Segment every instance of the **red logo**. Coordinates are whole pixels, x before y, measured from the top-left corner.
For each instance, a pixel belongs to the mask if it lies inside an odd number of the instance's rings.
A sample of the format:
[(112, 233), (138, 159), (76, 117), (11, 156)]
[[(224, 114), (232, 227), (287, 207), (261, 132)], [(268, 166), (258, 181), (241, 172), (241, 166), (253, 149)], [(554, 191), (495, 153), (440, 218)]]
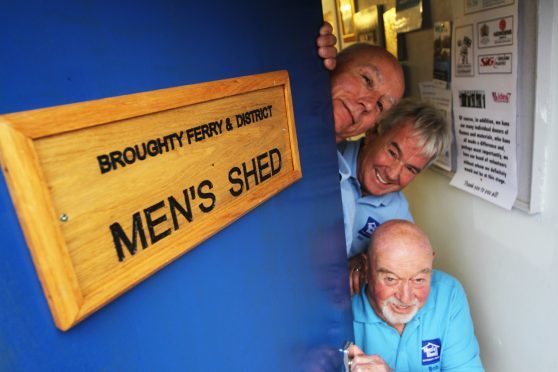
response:
[(492, 92), (492, 96), (495, 103), (509, 103), (511, 95), (511, 93)]
[(485, 67), (492, 66), (495, 64), (495, 61), (493, 57), (483, 57), (480, 59), (481, 63), (481, 67)]
[(501, 19), (499, 23), (499, 27), (501, 31), (504, 31), (506, 28), (506, 21), (505, 19)]

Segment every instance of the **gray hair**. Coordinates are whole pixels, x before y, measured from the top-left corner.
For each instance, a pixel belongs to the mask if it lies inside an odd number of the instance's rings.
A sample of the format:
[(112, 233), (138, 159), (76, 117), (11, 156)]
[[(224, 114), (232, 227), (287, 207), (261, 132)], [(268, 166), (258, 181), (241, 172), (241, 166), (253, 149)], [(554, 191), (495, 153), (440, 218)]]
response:
[(446, 120), (442, 112), (429, 103), (407, 98), (402, 100), (385, 114), (381, 118), (376, 127), (376, 133), (381, 135), (397, 127), (406, 123), (406, 119), (411, 119), (413, 123), (413, 131), (419, 138), (419, 146), (423, 147), (422, 154), (430, 158), (432, 163), (439, 155), (444, 153), (445, 149), (450, 145), (451, 138), (450, 133), (450, 125)]

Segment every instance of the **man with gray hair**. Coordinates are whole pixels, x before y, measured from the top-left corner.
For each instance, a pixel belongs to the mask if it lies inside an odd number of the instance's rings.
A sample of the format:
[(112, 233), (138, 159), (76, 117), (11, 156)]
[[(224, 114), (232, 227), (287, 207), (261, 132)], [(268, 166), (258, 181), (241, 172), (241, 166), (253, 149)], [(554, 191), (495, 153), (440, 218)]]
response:
[(392, 220), (379, 227), (374, 233), (367, 257), (368, 271), (368, 284), (352, 299), (354, 335), (356, 345), (348, 349), (351, 371), (434, 371), (442, 372), (452, 370), (476, 372), (484, 371), (479, 354), (479, 349), (464, 289), (456, 279), (445, 273), (433, 269), (434, 252), (425, 233), (410, 221)]
[(384, 115), (376, 127), (367, 133), (366, 137), (358, 141), (345, 141), (338, 145), (338, 156), (347, 253), (352, 258), (349, 263), (351, 279), (351, 294), (356, 293), (365, 277), (361, 254), (365, 252), (370, 242), (370, 238), (375, 229), (383, 223), (393, 219), (413, 220), (407, 202), (401, 190), (411, 182), (421, 171), (427, 167), (444, 151), (450, 140), (448, 126), (441, 112), (429, 104), (409, 99), (405, 99)]

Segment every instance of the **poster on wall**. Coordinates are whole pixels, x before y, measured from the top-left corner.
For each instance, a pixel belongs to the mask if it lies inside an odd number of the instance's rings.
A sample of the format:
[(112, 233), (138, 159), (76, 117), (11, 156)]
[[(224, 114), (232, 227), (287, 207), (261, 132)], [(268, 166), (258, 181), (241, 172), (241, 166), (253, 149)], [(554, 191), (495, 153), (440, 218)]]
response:
[(448, 20), (444, 22), (436, 22), (434, 25), (434, 60), (433, 81), (435, 85), (441, 88), (447, 88), (451, 79), (451, 35), (451, 24)]
[(469, 14), (477, 12), (484, 11), (495, 8), (514, 4), (514, 0), (465, 0), (464, 8), (465, 14)]
[[(419, 83), (419, 87), (421, 99), (430, 103), (436, 108), (442, 112), (447, 122), (451, 129), (452, 123), (452, 97), (451, 90), (439, 86), (433, 82), (423, 82)], [(444, 170), (449, 172), (454, 170), (455, 156), (455, 140), (452, 132), (451, 137), (451, 143), (448, 149), (440, 156), (435, 160), (433, 164)]]
[(395, 28), (395, 8), (391, 8), (383, 13), (383, 18), (385, 38), (385, 46), (386, 50), (399, 59), (398, 50), (398, 43), (397, 32)]
[[(453, 72), (452, 85), (454, 120), (457, 150), (457, 171), (450, 184), (507, 209), (511, 209), (517, 196), (516, 125), (517, 69), (517, 3), (506, 6), (488, 9), (455, 20), (453, 34)], [(465, 1), (470, 5), (471, 1)]]
[(398, 33), (402, 33), (421, 29), (422, 25), (422, 11), (423, 7), (422, 0), (396, 0), (396, 4), (395, 7), (396, 11), (395, 24), (395, 28)]
[(371, 6), (360, 11), (354, 14), (354, 21), (357, 37), (357, 41), (362, 42), (370, 43), (374, 45), (385, 46), (383, 27), (382, 8), (381, 4), (380, 6)]

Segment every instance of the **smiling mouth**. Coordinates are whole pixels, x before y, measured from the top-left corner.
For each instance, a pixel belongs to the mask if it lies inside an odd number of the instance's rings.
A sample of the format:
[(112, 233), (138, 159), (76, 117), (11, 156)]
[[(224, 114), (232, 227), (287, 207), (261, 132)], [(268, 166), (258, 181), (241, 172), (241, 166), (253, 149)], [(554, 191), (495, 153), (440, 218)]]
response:
[(377, 179), (381, 184), (386, 185), (390, 185), (391, 183), (383, 178), (380, 174), (378, 170), (379, 169), (375, 169), (375, 174)]
[(411, 305), (406, 305), (400, 304), (400, 305), (392, 303), (393, 308), (398, 312), (406, 313), (413, 309), (414, 305), (410, 304)]
[(342, 101), (341, 102), (343, 106), (346, 110), (350, 118), (352, 127), (353, 126), (356, 125), (356, 122), (353, 115), (351, 111), (345, 103), (346, 102)]

